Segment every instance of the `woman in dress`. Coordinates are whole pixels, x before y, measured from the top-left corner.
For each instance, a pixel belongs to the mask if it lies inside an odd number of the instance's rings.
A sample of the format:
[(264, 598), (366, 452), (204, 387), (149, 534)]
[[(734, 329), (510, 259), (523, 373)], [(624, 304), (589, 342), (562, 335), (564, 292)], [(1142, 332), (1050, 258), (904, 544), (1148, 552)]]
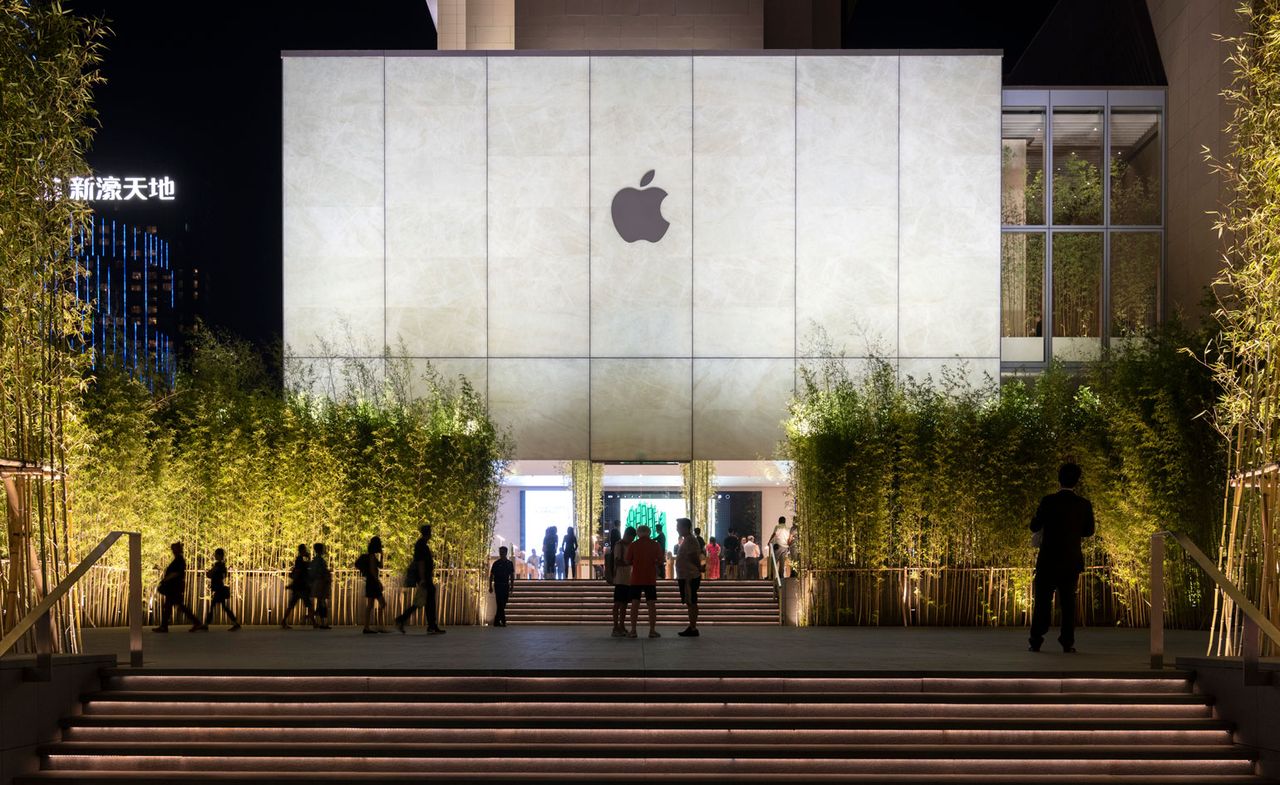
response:
[(706, 547), (706, 556), (707, 560), (706, 571), (706, 578), (709, 580), (716, 580), (720, 578), (721, 568), (720, 558), (722, 549), (713, 535), (710, 539)]

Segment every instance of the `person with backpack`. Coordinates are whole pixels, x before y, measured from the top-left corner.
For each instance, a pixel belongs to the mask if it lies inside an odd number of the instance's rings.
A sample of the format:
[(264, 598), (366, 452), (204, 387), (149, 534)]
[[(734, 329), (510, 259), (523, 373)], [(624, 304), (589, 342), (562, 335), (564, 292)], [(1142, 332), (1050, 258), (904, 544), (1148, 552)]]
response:
[(185, 602), (185, 581), (186, 565), (183, 553), (183, 544), (179, 542), (171, 543), (172, 560), (163, 573), (157, 590), (162, 599), (161, 612), (161, 623), (151, 631), (158, 633), (167, 633), (170, 619), (176, 609), (190, 618), (193, 626), (189, 630), (195, 632), (207, 629)]
[(627, 637), (626, 618), (627, 609), (631, 599), (631, 566), (626, 560), (627, 549), (635, 539), (637, 529), (629, 526), (621, 536), (616, 528), (610, 531), (611, 542), (609, 555), (612, 566), (613, 602), (613, 626), (612, 637)]
[[(369, 540), (366, 552), (360, 555), (354, 563), (355, 569), (364, 577), (366, 605), (363, 634), (389, 633), (382, 624), (386, 604), (383, 585), (380, 578), (383, 556), (383, 547), (380, 537), (376, 535)], [(375, 603), (377, 607), (377, 629), (371, 628), (370, 623), (373, 619)]]
[(415, 586), (410, 605), (395, 620), (395, 626), (402, 634), (406, 633), (406, 624), (418, 608), (426, 608), (427, 635), (438, 635), (446, 632), (437, 625), (436, 588), (434, 581), (434, 560), (430, 545), (432, 528), (428, 523), (420, 526), (420, 535), (414, 545), (413, 560), (406, 572), (405, 586)]
[(292, 629), (287, 620), (296, 604), (302, 604), (306, 611), (305, 619), (315, 624), (314, 608), (312, 601), (309, 580), (309, 565), (310, 557), (306, 544), (299, 544), (297, 551), (297, 555), (289, 572), (289, 601), (281, 616), (280, 627), (285, 630)]
[(499, 627), (507, 626), (505, 611), (507, 603), (514, 587), (515, 575), (515, 565), (508, 557), (508, 550), (507, 546), (500, 546), (499, 551), (499, 558), (492, 564), (489, 579), (489, 592), (494, 594), (496, 602), (496, 611), (493, 625)]
[(326, 560), (327, 548), (323, 543), (315, 543), (313, 547), (314, 556), (310, 564), (308, 577), (310, 586), (311, 596), (315, 604), (315, 629), (325, 630), (332, 629), (329, 623), (330, 609), (330, 597), (332, 589), (332, 574)]
[(214, 550), (214, 565), (205, 573), (210, 582), (211, 601), (201, 630), (207, 630), (209, 624), (213, 619), (215, 610), (221, 607), (232, 623), (229, 631), (233, 632), (241, 629), (241, 625), (229, 605), (230, 589), (227, 584), (228, 574), (228, 569), (225, 562), (225, 551), (221, 547)]

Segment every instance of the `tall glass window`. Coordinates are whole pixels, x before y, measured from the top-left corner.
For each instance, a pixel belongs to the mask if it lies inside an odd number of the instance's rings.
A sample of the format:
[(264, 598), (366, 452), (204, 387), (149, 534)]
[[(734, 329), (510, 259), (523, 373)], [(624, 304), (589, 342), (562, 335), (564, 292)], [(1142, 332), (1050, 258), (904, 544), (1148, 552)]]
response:
[(1164, 91), (1120, 88), (1116, 89), (1006, 89), (1001, 128), (1001, 355), (1003, 373), (1037, 372), (1049, 360), (1077, 363), (1098, 359), (1107, 348), (1121, 348), (1154, 330), (1162, 317), (1164, 286)]
[(1044, 362), (1044, 297), (1045, 235), (1041, 233), (1010, 232), (1002, 235), (1001, 291), (1002, 300), (1001, 319), (1001, 356), (1005, 361), (1020, 362)]
[(1053, 357), (1064, 361), (1075, 362), (1096, 359), (1101, 353), (1103, 288), (1103, 233), (1095, 232), (1059, 232), (1052, 236), (1052, 259)]
[(1073, 225), (1101, 225), (1103, 221), (1102, 182), (1103, 112), (1098, 109), (1083, 109), (1071, 108), (1053, 110), (1052, 144), (1053, 148), (1053, 223)]
[(1161, 184), (1162, 148), (1160, 142), (1160, 114), (1149, 109), (1112, 109), (1110, 120), (1111, 159), (1110, 198), (1110, 223), (1114, 225), (1157, 226), (1161, 224)]
[(1111, 346), (1116, 347), (1126, 340), (1140, 337), (1156, 327), (1159, 311), (1162, 234), (1155, 232), (1115, 232), (1110, 235), (1110, 327)]
[(1045, 110), (1036, 108), (1004, 111), (1002, 119), (1001, 215), (1003, 225), (1043, 225), (1045, 221), (1045, 184), (1044, 180), (1045, 128)]

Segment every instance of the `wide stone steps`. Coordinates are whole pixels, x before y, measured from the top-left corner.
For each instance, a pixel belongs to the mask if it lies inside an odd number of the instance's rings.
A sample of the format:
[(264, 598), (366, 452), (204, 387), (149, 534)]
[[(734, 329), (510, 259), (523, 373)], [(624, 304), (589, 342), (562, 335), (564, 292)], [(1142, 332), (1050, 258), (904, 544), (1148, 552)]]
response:
[(1016, 782), (1240, 785), (1260, 782), (1248, 750), (1232, 744), (1231, 727), (1213, 716), (1211, 699), (1193, 692), (1188, 674), (916, 674), (780, 675), (753, 673), (714, 678), (690, 672), (641, 676), (596, 672), (582, 675), (485, 673), (201, 671), (119, 669), (105, 673), (101, 690), (83, 695), (81, 713), (64, 719), (62, 740), (40, 747), (42, 771), (16, 779), (19, 785), (43, 782), (106, 783), (137, 782), (632, 782), (659, 776), (667, 783), (699, 782), (1000, 783)]
[[(507, 608), (508, 623), (527, 625), (608, 625), (611, 620), (613, 587), (601, 581), (573, 580), (518, 581)], [(780, 623), (779, 609), (772, 584), (766, 581), (717, 580), (703, 582), (699, 591), (699, 625), (776, 625)], [(674, 580), (660, 580), (657, 589), (657, 614), (659, 624), (687, 624), (686, 608), (680, 603), (678, 586)], [(647, 608), (641, 603), (640, 623), (647, 624)]]

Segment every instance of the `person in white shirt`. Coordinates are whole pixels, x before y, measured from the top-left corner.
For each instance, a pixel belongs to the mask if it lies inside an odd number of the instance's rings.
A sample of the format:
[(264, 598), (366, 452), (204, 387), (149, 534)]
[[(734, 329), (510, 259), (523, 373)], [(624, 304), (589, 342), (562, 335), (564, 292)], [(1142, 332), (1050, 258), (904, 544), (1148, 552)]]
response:
[(761, 551), (760, 546), (756, 543), (753, 535), (748, 535), (742, 543), (743, 554), (746, 565), (746, 579), (760, 579), (760, 567)]
[(771, 546), (778, 573), (778, 578), (787, 577), (786, 564), (789, 553), (790, 532), (787, 528), (785, 515), (780, 517), (769, 542)]
[(700, 585), (702, 572), (703, 549), (692, 529), (692, 520), (680, 517), (677, 521), (677, 531), (680, 538), (675, 561), (675, 573), (679, 585), (681, 598), (687, 609), (689, 624), (686, 629), (677, 634), (682, 637), (698, 637), (700, 634), (697, 627), (698, 614), (697, 593)]

